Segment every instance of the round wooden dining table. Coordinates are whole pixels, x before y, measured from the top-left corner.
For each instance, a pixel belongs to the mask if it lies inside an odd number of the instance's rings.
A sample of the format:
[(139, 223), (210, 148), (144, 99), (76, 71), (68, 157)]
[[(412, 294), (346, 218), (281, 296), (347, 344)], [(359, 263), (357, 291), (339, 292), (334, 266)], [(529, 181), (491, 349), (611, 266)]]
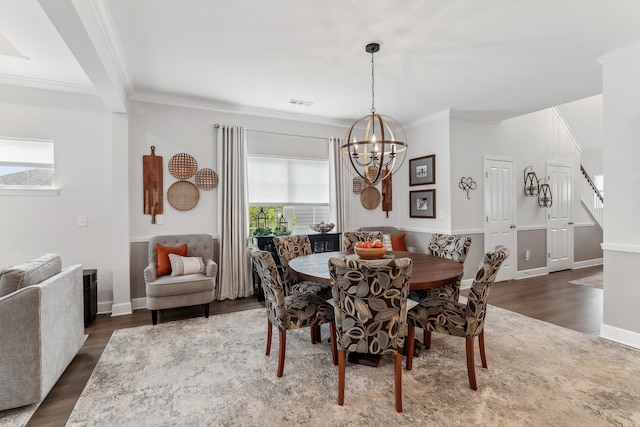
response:
[[(391, 251), (385, 256), (399, 258), (406, 257), (412, 259), (412, 272), (410, 280), (410, 290), (417, 290), (437, 288), (458, 281), (463, 277), (463, 267), (460, 263), (444, 258), (423, 253), (396, 251)], [(334, 257), (358, 257), (354, 254), (347, 254), (343, 252), (321, 252), (297, 257), (289, 261), (289, 267), (302, 279), (330, 285), (330, 278), (328, 266), (328, 259)]]

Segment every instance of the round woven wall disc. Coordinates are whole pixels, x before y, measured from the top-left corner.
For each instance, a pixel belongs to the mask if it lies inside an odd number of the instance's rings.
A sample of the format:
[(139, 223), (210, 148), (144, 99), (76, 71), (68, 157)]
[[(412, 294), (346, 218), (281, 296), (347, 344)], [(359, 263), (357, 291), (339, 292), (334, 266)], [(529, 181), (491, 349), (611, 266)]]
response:
[(191, 209), (196, 206), (199, 200), (199, 190), (194, 184), (188, 181), (178, 181), (170, 186), (167, 192), (167, 199), (171, 206), (180, 211), (186, 211)]
[(169, 161), (168, 166), (169, 171), (174, 178), (181, 179), (187, 179), (191, 177), (196, 173), (197, 169), (197, 162), (194, 157), (186, 153), (178, 153), (172, 157)]
[(195, 182), (198, 187), (202, 190), (211, 190), (217, 187), (218, 181), (218, 177), (215, 171), (208, 168), (204, 168), (197, 171), (195, 177)]
[(381, 200), (381, 195), (378, 189), (374, 187), (367, 187), (362, 191), (361, 196), (361, 202), (364, 207), (371, 210), (376, 208), (379, 204)]

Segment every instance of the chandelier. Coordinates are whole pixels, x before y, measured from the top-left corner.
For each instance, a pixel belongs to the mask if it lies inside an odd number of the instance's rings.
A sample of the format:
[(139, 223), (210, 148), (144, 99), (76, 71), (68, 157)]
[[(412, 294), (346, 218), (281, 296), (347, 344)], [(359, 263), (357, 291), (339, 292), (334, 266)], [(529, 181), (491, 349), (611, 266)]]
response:
[(371, 54), (371, 90), (372, 94), (371, 113), (357, 120), (347, 132), (341, 150), (345, 162), (351, 166), (350, 170), (361, 178), (369, 185), (374, 185), (395, 173), (404, 162), (408, 146), (404, 132), (398, 123), (390, 117), (382, 115), (376, 113), (375, 102), (374, 55), (380, 48), (379, 43), (370, 43), (365, 48), (366, 52)]

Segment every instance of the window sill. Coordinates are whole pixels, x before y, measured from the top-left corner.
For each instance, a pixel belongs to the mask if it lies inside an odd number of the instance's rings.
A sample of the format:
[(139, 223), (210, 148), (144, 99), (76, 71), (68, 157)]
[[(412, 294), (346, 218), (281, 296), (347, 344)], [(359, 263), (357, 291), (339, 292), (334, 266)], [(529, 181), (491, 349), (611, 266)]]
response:
[(0, 188), (0, 196), (55, 196), (59, 194), (59, 189), (34, 189), (18, 188), (14, 189), (10, 188)]

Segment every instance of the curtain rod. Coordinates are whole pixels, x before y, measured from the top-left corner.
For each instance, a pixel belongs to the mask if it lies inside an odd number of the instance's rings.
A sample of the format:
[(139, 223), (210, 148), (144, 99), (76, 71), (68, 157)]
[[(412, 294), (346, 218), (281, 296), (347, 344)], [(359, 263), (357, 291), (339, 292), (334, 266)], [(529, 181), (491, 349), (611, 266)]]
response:
[[(249, 129), (247, 127), (246, 131), (251, 132), (270, 134), (284, 136), (299, 137), (303, 138), (316, 139), (326, 140), (325, 141), (329, 140), (329, 137), (308, 136), (304, 135), (293, 134), (277, 132), (259, 130)], [(220, 124), (214, 124), (214, 128), (216, 129), (220, 129)]]

